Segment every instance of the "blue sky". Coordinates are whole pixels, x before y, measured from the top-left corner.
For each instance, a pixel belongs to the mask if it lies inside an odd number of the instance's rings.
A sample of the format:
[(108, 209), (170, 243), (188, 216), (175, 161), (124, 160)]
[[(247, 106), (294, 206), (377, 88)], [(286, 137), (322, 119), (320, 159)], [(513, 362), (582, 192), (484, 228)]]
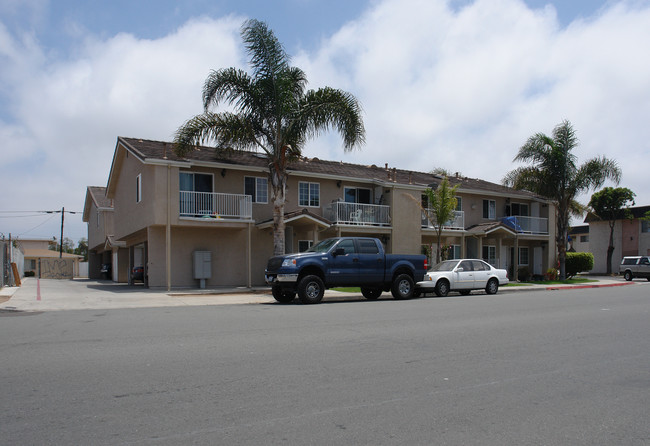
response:
[[(82, 1), (0, 0), (0, 188), (13, 194), (0, 193), (0, 233), (24, 238), (59, 236), (58, 215), (7, 212), (55, 209), (82, 211), (86, 185), (105, 186), (117, 135), (167, 140), (184, 120), (201, 111), (200, 90), (209, 70), (229, 66), (246, 67), (238, 28), (247, 17), (267, 21), (293, 58), (293, 63), (305, 70), (313, 88), (327, 85), (353, 92), (363, 103), (369, 143), (360, 151), (344, 155), (336, 135), (327, 135), (309, 144), (305, 155), (424, 171), (438, 167), (498, 183), (512, 165), (518, 147), (534, 132), (551, 133), (555, 125), (568, 118), (574, 125), (581, 143), (576, 153), (581, 161), (601, 154), (618, 160), (623, 172), (622, 185), (636, 192), (638, 205), (650, 205), (650, 191), (646, 185), (650, 154), (650, 58), (650, 0), (609, 1), (481, 0), (327, 0), (248, 1), (212, 0)], [(66, 236), (77, 240), (87, 234), (80, 215), (66, 216)]]

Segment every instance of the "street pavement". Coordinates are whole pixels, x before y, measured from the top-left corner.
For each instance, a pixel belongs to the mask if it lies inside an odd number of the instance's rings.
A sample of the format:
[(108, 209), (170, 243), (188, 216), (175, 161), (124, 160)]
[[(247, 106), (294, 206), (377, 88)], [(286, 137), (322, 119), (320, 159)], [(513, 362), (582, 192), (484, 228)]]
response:
[[(140, 285), (127, 285), (106, 281), (83, 279), (65, 280), (25, 278), (21, 287), (5, 287), (0, 290), (0, 311), (46, 311), (92, 309), (136, 308), (227, 305), (240, 304), (267, 304), (275, 302), (268, 288), (225, 288), (205, 290), (193, 289), (173, 290), (169, 292), (165, 290), (147, 289)], [(598, 281), (575, 285), (549, 285), (513, 284), (499, 289), (499, 293), (530, 291), (545, 291), (620, 286), (647, 283), (644, 281), (625, 282), (621, 277), (602, 277), (591, 277)], [(329, 290), (325, 292), (324, 302), (349, 301), (365, 301), (360, 293), (345, 293)], [(390, 292), (382, 294), (381, 299), (392, 299)], [(484, 291), (473, 291), (472, 294), (480, 294)]]

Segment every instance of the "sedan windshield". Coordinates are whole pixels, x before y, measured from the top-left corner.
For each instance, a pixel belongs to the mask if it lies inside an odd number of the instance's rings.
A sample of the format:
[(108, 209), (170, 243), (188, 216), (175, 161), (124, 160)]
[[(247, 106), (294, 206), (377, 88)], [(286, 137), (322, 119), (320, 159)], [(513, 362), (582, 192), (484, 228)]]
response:
[(433, 266), (430, 270), (431, 271), (451, 271), (458, 264), (459, 260), (448, 260), (439, 263)]
[(306, 251), (309, 252), (314, 252), (323, 253), (328, 252), (331, 247), (339, 240), (336, 239), (327, 239), (311, 247)]

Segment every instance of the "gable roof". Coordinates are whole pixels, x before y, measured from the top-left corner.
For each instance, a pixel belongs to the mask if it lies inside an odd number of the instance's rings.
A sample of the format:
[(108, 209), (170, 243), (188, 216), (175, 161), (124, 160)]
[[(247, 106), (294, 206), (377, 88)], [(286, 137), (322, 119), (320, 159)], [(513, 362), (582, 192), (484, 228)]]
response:
[(113, 210), (113, 205), (112, 200), (106, 196), (106, 187), (92, 186), (88, 186), (85, 200), (82, 221), (88, 222), (90, 217), (90, 209), (93, 202), (97, 209), (102, 210)]
[[(118, 137), (116, 149), (107, 186), (109, 194), (114, 180), (113, 176), (117, 166), (123, 161), (123, 154), (118, 154), (120, 146), (144, 163), (169, 163), (179, 166), (207, 165), (219, 168), (226, 168), (232, 165), (262, 172), (268, 171), (268, 163), (264, 155), (254, 152), (228, 151), (216, 154), (213, 147), (199, 146), (185, 157), (175, 155), (173, 143), (125, 137)], [(309, 174), (326, 178), (363, 180), (383, 184), (396, 184), (418, 188), (434, 187), (442, 181), (442, 177), (429, 173), (392, 168), (386, 164), (383, 168), (376, 165), (363, 165), (334, 161), (321, 160), (317, 158), (302, 157), (298, 160), (288, 164), (288, 172), (296, 174)], [(527, 191), (515, 189), (483, 180), (457, 176), (448, 177), (451, 186), (459, 184), (459, 191), (466, 193), (483, 193), (488, 192), (492, 195), (499, 195), (511, 197), (516, 196), (526, 199), (547, 202), (547, 200)]]
[[(637, 219), (644, 218), (646, 213), (650, 211), (650, 206), (638, 206), (628, 208), (633, 219)], [(592, 212), (588, 212), (584, 220), (584, 223), (598, 222), (603, 221), (607, 221), (602, 219), (593, 213)], [(617, 216), (617, 220), (627, 219), (628, 218), (622, 210), (619, 216)]]

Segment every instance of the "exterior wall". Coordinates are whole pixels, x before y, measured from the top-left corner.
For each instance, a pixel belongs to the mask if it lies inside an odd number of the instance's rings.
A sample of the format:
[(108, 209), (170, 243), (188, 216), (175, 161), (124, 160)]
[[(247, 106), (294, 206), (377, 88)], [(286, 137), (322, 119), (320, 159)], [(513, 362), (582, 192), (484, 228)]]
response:
[[(650, 255), (650, 232), (642, 232), (640, 228), (639, 233), (639, 246), (638, 251), (639, 255)], [(641, 223), (639, 220), (639, 225), (641, 228)]]
[[(590, 251), (594, 256), (594, 267), (591, 272), (597, 274), (605, 274), (607, 270), (607, 252), (609, 241), (609, 224), (605, 221), (600, 222), (590, 222)], [(617, 273), (620, 262), (622, 258), (622, 248), (621, 244), (622, 236), (622, 225), (617, 221), (614, 230), (614, 251), (612, 257), (612, 272)]]
[(422, 237), (421, 218), (422, 212), (419, 206), (421, 199), (421, 191), (395, 187), (390, 194), (392, 196), (391, 217), (392, 230), (390, 252), (394, 254), (421, 254)]

